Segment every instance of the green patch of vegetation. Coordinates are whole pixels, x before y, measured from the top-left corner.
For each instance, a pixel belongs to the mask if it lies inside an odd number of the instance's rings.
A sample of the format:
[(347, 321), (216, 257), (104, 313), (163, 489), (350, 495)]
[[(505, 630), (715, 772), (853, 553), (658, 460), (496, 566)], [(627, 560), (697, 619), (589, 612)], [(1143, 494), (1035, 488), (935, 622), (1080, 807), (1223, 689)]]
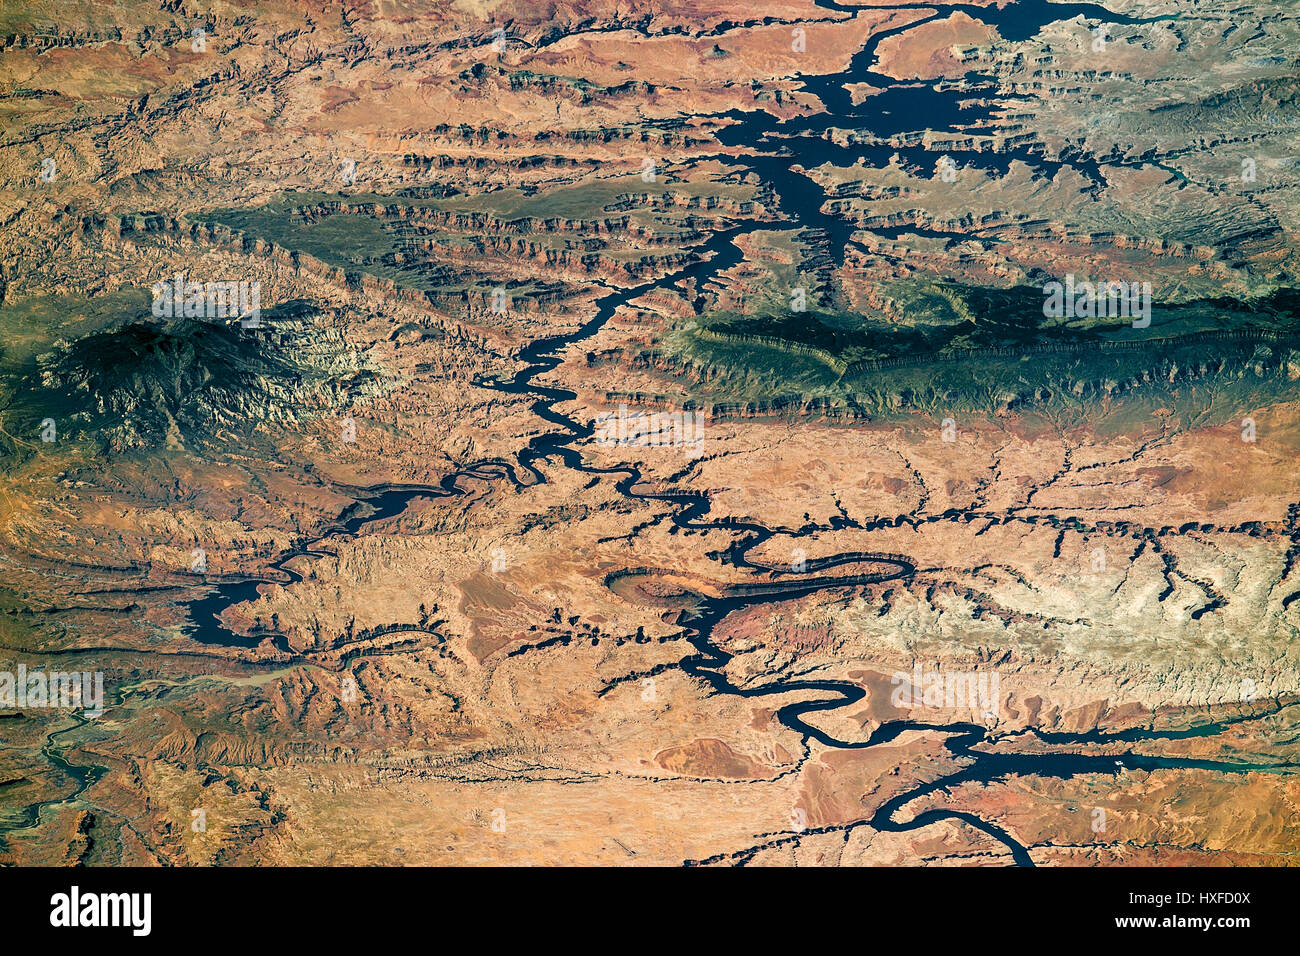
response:
[[(398, 233), (383, 220), (372, 216), (361, 208), (365, 204), (357, 197), (335, 197), (322, 194), (287, 194), (269, 205), (246, 209), (216, 210), (193, 218), (198, 220), (219, 223), (249, 236), (263, 239), (285, 249), (310, 255), (327, 264), (353, 273), (361, 271), (390, 280), (401, 286), (425, 289), (439, 285), (437, 272), (422, 264), (406, 264), (398, 258), (404, 246)], [(344, 202), (339, 212), (317, 216), (304, 215), (303, 210), (334, 202)]]
[(185, 318), (159, 322), (144, 308), (117, 314), (112, 324), (72, 340), (58, 340), (46, 351), (0, 376), (0, 454), (25, 454), (39, 445), (50, 423), (59, 443), (88, 443), (99, 448), (179, 447), (192, 438), (205, 439), (221, 427), (243, 432), (261, 421), (288, 420), (338, 395), (364, 388), (372, 374), (359, 357), (340, 346), (322, 347), (311, 336), (270, 333), (304, 326), (316, 310), (308, 304), (295, 300), (262, 312), (263, 328), (244, 329), (236, 322), (228, 324)]
[(692, 364), (714, 370), (690, 396), (700, 403), (772, 405), (795, 398), (851, 403), (879, 415), (913, 410), (994, 412), (1011, 408), (1084, 413), (1095, 408), (1169, 401), (1176, 395), (1218, 396), (1218, 407), (1296, 391), (1300, 372), (1300, 293), (1287, 289), (1253, 302), (1209, 300), (1153, 308), (1149, 327), (1135, 328), (1130, 320), (1112, 319), (1057, 323), (1043, 317), (1043, 293), (1036, 289), (995, 290), (948, 285), (930, 291), (946, 303), (948, 321), (905, 326), (841, 312), (746, 315), (717, 312), (664, 339), (663, 346)]
[[(348, 273), (364, 273), (388, 280), (400, 287), (424, 290), (481, 292), (495, 283), (471, 277), (439, 261), (438, 251), (425, 248), (422, 243), (430, 241), (474, 255), (478, 248), (475, 236), (452, 230), (420, 234), (421, 244), (412, 243), (416, 227), (401, 218), (384, 216), (382, 209), (394, 205), (464, 216), (480, 215), (522, 225), (532, 242), (546, 249), (563, 250), (571, 244), (570, 234), (528, 230), (527, 222), (558, 219), (590, 221), (625, 216), (639, 229), (672, 240), (694, 235), (682, 222), (683, 209), (658, 210), (628, 197), (666, 193), (689, 200), (717, 197), (747, 199), (753, 188), (709, 181), (647, 184), (637, 174), (606, 179), (592, 179), (531, 195), (519, 188), (491, 190), (474, 196), (286, 193), (262, 207), (214, 210), (191, 216), (195, 221), (216, 223), (291, 251), (306, 254)], [(603, 250), (607, 258), (635, 261), (646, 254), (639, 246)], [(540, 285), (510, 286), (513, 298), (525, 298)]]
[(124, 316), (149, 314), (149, 292), (139, 289), (125, 289), (90, 299), (73, 297), (53, 296), (32, 298), (0, 307), (0, 376), (12, 376), (32, 371), (39, 355), (48, 351), (60, 341), (73, 339), (120, 324)]

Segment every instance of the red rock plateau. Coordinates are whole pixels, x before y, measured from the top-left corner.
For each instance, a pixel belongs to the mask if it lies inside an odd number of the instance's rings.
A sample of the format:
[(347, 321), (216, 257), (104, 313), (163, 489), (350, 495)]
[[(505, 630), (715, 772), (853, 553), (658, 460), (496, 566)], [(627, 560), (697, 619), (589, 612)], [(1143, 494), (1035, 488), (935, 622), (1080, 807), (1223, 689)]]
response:
[[(1300, 688), (1300, 319), (1294, 15), (1211, 0), (902, 5), (804, 0), (619, 3), (220, 2), (208, 5), (76, 1), (6, 3), (0, 28), (0, 862), (7, 864), (1279, 865), (1300, 853), (1297, 705)], [(1045, 292), (1065, 280), (1147, 287), (1147, 317), (1045, 309)], [(100, 674), (104, 695), (49, 705), (15, 678)], [(190, 310), (161, 310), (159, 288), (181, 274)]]

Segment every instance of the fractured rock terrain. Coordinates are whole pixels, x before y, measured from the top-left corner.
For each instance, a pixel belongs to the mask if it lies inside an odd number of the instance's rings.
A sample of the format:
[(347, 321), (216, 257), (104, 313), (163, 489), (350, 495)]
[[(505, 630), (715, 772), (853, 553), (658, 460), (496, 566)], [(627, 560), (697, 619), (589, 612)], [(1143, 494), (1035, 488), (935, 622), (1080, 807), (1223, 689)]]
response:
[[(0, 797), (0, 861), (13, 864), (1279, 865), (1296, 861), (1298, 829), (1300, 326), (1296, 77), (1300, 7), (1177, 0), (931, 4), (711, 0), (640, 4), (221, 3), (207, 6), (114, 2), (7, 5), (0, 18)], [(1044, 312), (1044, 285), (1065, 278), (1150, 284), (1151, 320)], [(181, 273), (190, 281), (256, 283), (261, 315), (158, 315), (153, 287)], [(103, 713), (2, 695), (18, 669), (103, 674)]]

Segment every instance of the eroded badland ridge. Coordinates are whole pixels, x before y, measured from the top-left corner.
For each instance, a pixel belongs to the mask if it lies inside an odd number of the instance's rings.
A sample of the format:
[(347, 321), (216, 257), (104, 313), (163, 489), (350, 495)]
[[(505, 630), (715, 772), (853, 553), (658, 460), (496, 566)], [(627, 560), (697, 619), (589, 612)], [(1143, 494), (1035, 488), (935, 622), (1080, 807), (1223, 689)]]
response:
[(1296, 860), (1300, 393), (1298, 4), (1120, 0), (1094, 4), (741, 3), (153, 3), (8, 3), (0, 17), (0, 855), (4, 863), (1277, 864)]

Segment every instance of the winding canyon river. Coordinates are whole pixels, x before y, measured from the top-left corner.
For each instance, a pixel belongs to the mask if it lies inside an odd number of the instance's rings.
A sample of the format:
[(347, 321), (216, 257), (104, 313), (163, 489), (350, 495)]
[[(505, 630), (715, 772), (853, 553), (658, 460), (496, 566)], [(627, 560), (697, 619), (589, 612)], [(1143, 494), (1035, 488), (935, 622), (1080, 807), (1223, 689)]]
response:
[[(766, 843), (716, 858), (743, 864), (765, 847), (793, 843), (811, 834), (864, 827), (906, 833), (946, 820), (977, 829), (1002, 845), (1017, 865), (1033, 866), (1030, 850), (1002, 828), (963, 810), (929, 809), (909, 814), (909, 808), (936, 793), (1021, 775), (1064, 779), (1082, 774), (1120, 775), (1130, 770), (1202, 769), (1226, 773), (1296, 771), (1293, 764), (1251, 764), (1158, 756), (1132, 747), (1183, 737), (1219, 735), (1230, 723), (1207, 723), (1191, 729), (1076, 733), (998, 732), (974, 723), (933, 724), (908, 720), (887, 721), (863, 740), (841, 739), (806, 721), (811, 715), (854, 705), (868, 694), (859, 684), (843, 680), (779, 679), (760, 687), (739, 687), (726, 676), (731, 655), (713, 641), (714, 628), (733, 611), (817, 591), (911, 577), (915, 568), (899, 555), (840, 554), (810, 561), (803, 572), (752, 563), (747, 554), (779, 534), (796, 542), (817, 532), (861, 526), (846, 518), (797, 530), (772, 529), (756, 522), (712, 518), (708, 495), (650, 489), (634, 464), (605, 469), (587, 464), (578, 445), (592, 437), (593, 427), (556, 410), (577, 394), (539, 382), (563, 361), (566, 350), (594, 336), (621, 306), (652, 290), (689, 279), (699, 284), (742, 261), (735, 238), (748, 229), (770, 228), (771, 223), (736, 221), (710, 238), (691, 265), (665, 277), (603, 295), (593, 317), (574, 331), (540, 339), (519, 351), (520, 369), (509, 379), (482, 378), (477, 386), (531, 399), (531, 410), (555, 429), (532, 439), (513, 461), (494, 459), (474, 463), (429, 486), (384, 486), (354, 492), (366, 507), (349, 509), (329, 530), (274, 563), (281, 585), (302, 579), (286, 566), (298, 558), (323, 554), (322, 545), (337, 536), (378, 533), (377, 523), (401, 513), (413, 499), (462, 494), (462, 481), (506, 480), (521, 488), (546, 483), (543, 463), (611, 481), (626, 498), (670, 505), (672, 521), (682, 529), (726, 531), (734, 543), (718, 560), (761, 576), (764, 585), (715, 597), (696, 595), (696, 607), (679, 621), (695, 652), (670, 665), (707, 685), (716, 694), (749, 698), (812, 694), (812, 698), (777, 706), (776, 719), (810, 743), (833, 749), (870, 749), (912, 731), (940, 735), (959, 768), (892, 797), (866, 818), (845, 825), (768, 833)], [(775, 191), (783, 215), (823, 234), (833, 260), (841, 264), (855, 225), (822, 210), (826, 194), (791, 162), (808, 169), (827, 161), (848, 166), (859, 159), (883, 165), (896, 153), (908, 163), (932, 169), (937, 156), (920, 147), (838, 147), (828, 139), (831, 128), (862, 129), (882, 137), (912, 129), (922, 121), (932, 130), (966, 131), (989, 122), (997, 105), (995, 84), (987, 79), (977, 107), (970, 89), (897, 81), (871, 69), (879, 42), (916, 24), (874, 35), (845, 75), (803, 77), (807, 88), (827, 105), (827, 113), (782, 123), (765, 113), (733, 113), (719, 136), (725, 145), (745, 149), (718, 158), (754, 171)], [(189, 604), (193, 639), (204, 643), (251, 647), (270, 636), (281, 650), (291, 651), (281, 636), (262, 634), (240, 635), (227, 628), (219, 616), (228, 608), (254, 598), (268, 579), (220, 584)], [(995, 27), (1009, 40), (1029, 36), (1043, 24), (1079, 16), (1112, 23), (1149, 22), (1116, 15), (1092, 4), (1055, 4), (1031, 0), (1000, 9), (969, 6), (956, 8)], [(970, 162), (996, 169), (1018, 158), (1050, 173), (1065, 161), (1049, 161), (1022, 148), (977, 156)], [(843, 85), (859, 81), (884, 89), (855, 107)], [(835, 567), (867, 560), (882, 569), (867, 575), (834, 575)], [(78, 794), (95, 778), (95, 768), (64, 764), (65, 771), (79, 777)], [(1035, 745), (1031, 753), (997, 751), (1028, 736)], [(829, 0), (820, 5), (831, 11), (860, 12)], [(948, 14), (917, 4), (934, 18)]]

